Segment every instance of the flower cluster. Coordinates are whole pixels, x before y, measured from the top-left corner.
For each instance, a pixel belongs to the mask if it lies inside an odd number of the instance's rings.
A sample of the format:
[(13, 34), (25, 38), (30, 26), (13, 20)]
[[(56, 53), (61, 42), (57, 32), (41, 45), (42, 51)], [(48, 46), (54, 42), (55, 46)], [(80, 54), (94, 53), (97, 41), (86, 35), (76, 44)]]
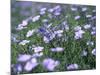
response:
[(78, 26), (76, 27), (75, 28), (75, 39), (79, 39), (83, 37), (81, 36), (86, 32), (80, 29), (82, 28), (79, 26)]

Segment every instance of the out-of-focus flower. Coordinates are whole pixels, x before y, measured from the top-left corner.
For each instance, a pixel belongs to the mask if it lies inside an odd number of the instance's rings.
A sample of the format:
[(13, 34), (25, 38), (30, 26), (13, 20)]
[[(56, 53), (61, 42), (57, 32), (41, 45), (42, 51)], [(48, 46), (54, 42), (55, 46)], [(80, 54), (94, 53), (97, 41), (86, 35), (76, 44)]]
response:
[(52, 24), (52, 23), (49, 24), (45, 26), (48, 28), (49, 28), (53, 25)]
[(17, 25), (19, 26), (23, 26), (24, 27), (28, 25), (28, 21), (27, 20), (23, 20), (21, 24)]
[(67, 66), (67, 70), (75, 70), (79, 68), (78, 64), (71, 64)]
[(87, 11), (87, 7), (83, 7), (82, 9), (83, 13), (85, 11)]
[(30, 62), (33, 63), (37, 63), (37, 59), (36, 58), (32, 58)]
[(61, 10), (61, 9), (60, 5), (55, 6), (54, 9), (53, 7), (54, 11), (56, 11), (60, 12)]
[(86, 31), (80, 30), (76, 32), (75, 33), (75, 39), (79, 39), (82, 38), (82, 37), (85, 32)]
[(45, 43), (49, 43), (50, 40), (45, 36), (44, 35), (43, 40)]
[(38, 46), (33, 48), (35, 53), (40, 52), (44, 49), (44, 47)]
[(25, 45), (31, 41), (29, 40), (23, 40), (18, 44), (21, 45)]
[(27, 20), (23, 20), (22, 22), (22, 26), (27, 26), (28, 25), (28, 21)]
[(54, 10), (55, 9), (52, 8), (48, 9), (48, 12), (52, 13)]
[(59, 34), (63, 33), (63, 30), (58, 30), (53, 32), (55, 33), (53, 34)]
[(91, 31), (91, 35), (95, 35), (96, 33), (96, 31)]
[(96, 55), (96, 51), (95, 47), (92, 51), (92, 54), (95, 55)]
[(55, 38), (55, 34), (54, 33), (50, 33), (50, 32), (46, 34), (43, 38), (43, 40), (45, 43), (49, 43), (51, 40)]
[(40, 11), (40, 15), (43, 15), (47, 12), (44, 11)]
[(96, 27), (92, 27), (92, 30), (96, 31)]
[(22, 26), (20, 25), (22, 24), (18, 25), (19, 26), (15, 29), (17, 30), (21, 30), (25, 28)]
[(96, 27), (92, 27), (91, 35), (95, 35), (96, 33)]
[(20, 62), (24, 62), (28, 61), (31, 57), (31, 55), (25, 54), (21, 55), (20, 54), (17, 60)]
[(40, 11), (40, 15), (44, 15), (46, 13), (46, 9), (48, 8), (41, 8)]
[(58, 61), (56, 61), (50, 58), (45, 59), (43, 60), (43, 64), (44, 68), (45, 68), (50, 71), (54, 71), (54, 69), (61, 63)]
[(43, 27), (41, 27), (38, 29), (39, 33), (43, 33), (42, 34), (47, 32), (47, 29)]
[(40, 11), (46, 11), (48, 9), (44, 7), (45, 8), (41, 8)]
[(87, 56), (87, 51), (85, 50), (83, 50), (81, 54), (81, 56)]
[(21, 40), (16, 40), (18, 39), (14, 36), (11, 36), (11, 40), (14, 42), (19, 42)]
[(20, 23), (16, 29), (17, 30), (21, 30), (26, 28), (28, 27), (23, 27), (26, 25), (21, 24)]
[(22, 65), (20, 64), (15, 64), (14, 69), (17, 73), (23, 72), (22, 71)]
[(48, 22), (48, 19), (43, 19), (42, 22), (44, 23)]
[(77, 11), (78, 9), (75, 7), (71, 7), (72, 12), (73, 11)]
[(91, 21), (92, 20), (96, 19), (96, 16), (91, 17)]
[(17, 73), (18, 75), (21, 71), (22, 73), (22, 65), (20, 64), (14, 64), (12, 65), (11, 65), (13, 72)]
[(39, 52), (41, 53), (35, 53), (31, 56), (34, 57), (39, 57), (43, 56), (43, 52)]
[(48, 12), (53, 13), (54, 11), (54, 15), (58, 16), (59, 15), (60, 15), (61, 8), (60, 5), (55, 6), (54, 8), (48, 9)]
[(93, 11), (92, 9), (92, 12), (96, 12), (95, 8)]
[(56, 16), (59, 16), (61, 13), (56, 11), (57, 12), (54, 12), (55, 17)]
[(57, 34), (58, 37), (62, 37), (64, 35), (60, 34)]
[(32, 18), (33, 23), (34, 22), (38, 21), (40, 19), (40, 15), (38, 15)]
[(35, 31), (35, 29), (31, 29), (33, 30), (29, 30), (26, 35), (26, 37), (28, 37), (32, 36)]
[(93, 16), (88, 14), (87, 13), (86, 18), (89, 18)]
[(53, 17), (53, 15), (49, 13), (48, 12), (48, 16), (47, 14), (48, 18), (52, 19)]
[(32, 58), (31, 61), (29, 61), (25, 64), (24, 69), (25, 70), (29, 72), (30, 71), (36, 67), (38, 65), (37, 60), (36, 58)]
[(78, 16), (75, 16), (74, 19), (76, 20), (80, 19), (80, 18), (79, 14)]
[(22, 67), (21, 64), (19, 64), (16, 66), (17, 72), (21, 72), (22, 71)]
[(81, 26), (77, 26), (73, 29), (76, 31), (78, 31), (82, 29)]
[(84, 29), (88, 29), (92, 27), (91, 26), (90, 24), (86, 24), (85, 26), (84, 24)]
[(87, 44), (88, 45), (92, 45), (93, 47), (94, 43), (93, 41), (87, 41), (86, 45)]
[(25, 27), (28, 25), (28, 21), (27, 20), (23, 20), (21, 24), (20, 23), (16, 29), (19, 30), (21, 30), (28, 27)]
[(63, 28), (62, 29), (66, 31), (70, 30), (69, 29), (69, 27), (66, 21), (63, 21), (62, 24), (63, 24)]
[(60, 5), (58, 5), (56, 6), (52, 9), (57, 10), (61, 8)]
[(55, 52), (59, 52), (64, 51), (64, 48), (60, 47), (55, 47), (57, 48), (51, 48), (51, 51)]
[(53, 8), (54, 10), (54, 14), (55, 16), (59, 16), (61, 13), (61, 9), (60, 5), (58, 5)]
[(54, 31), (54, 34), (58, 36), (59, 37), (61, 37), (63, 32), (63, 30), (56, 30), (58, 31)]

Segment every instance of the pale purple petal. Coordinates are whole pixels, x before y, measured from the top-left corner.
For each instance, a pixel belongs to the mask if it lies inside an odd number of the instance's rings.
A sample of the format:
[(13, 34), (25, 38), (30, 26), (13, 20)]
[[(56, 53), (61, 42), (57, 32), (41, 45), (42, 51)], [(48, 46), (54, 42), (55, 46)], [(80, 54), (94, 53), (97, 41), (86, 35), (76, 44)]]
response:
[(34, 52), (41, 52), (44, 48), (45, 47), (38, 46), (33, 48), (34, 50)]
[(93, 29), (95, 32), (96, 28), (97, 27), (92, 27), (92, 31)]
[(57, 34), (58, 37), (62, 37), (64, 35), (60, 34)]
[(91, 25), (90, 24), (86, 24), (85, 26), (84, 24), (84, 29), (90, 29), (91, 27)]
[(80, 16), (75, 16), (74, 20), (75, 19), (76, 20), (80, 19)]
[(54, 12), (55, 17), (56, 16), (58, 16), (62, 13), (58, 12)]
[(19, 24), (17, 28), (15, 29), (17, 30), (21, 30), (26, 28), (28, 27), (24, 27), (23, 24)]
[(11, 65), (11, 66), (13, 70), (13, 71), (18, 73), (22, 72), (22, 65), (20, 64), (15, 64)]
[(53, 8), (55, 10), (62, 8), (60, 6), (60, 5), (58, 5)]
[(45, 8), (41, 8), (40, 11), (46, 11), (48, 9), (44, 7)]
[(20, 62), (24, 62), (28, 61), (31, 57), (31, 55), (23, 54), (24, 55), (19, 55), (18, 59), (16, 59)]
[(25, 45), (31, 41), (29, 40), (23, 40), (18, 44), (21, 45)]
[(63, 33), (63, 30), (58, 30), (53, 32), (56, 34), (60, 34)]
[(43, 52), (38, 52), (40, 53), (36, 53), (31, 56), (33, 57), (39, 57), (43, 56)]
[(38, 21), (40, 19), (40, 15), (38, 15), (32, 18), (33, 23), (34, 22)]
[(87, 11), (87, 9), (88, 8), (84, 7), (82, 9), (83, 13), (85, 11)]
[(79, 68), (78, 64), (71, 64), (67, 66), (67, 70), (75, 70)]
[(93, 55), (96, 55), (96, 49), (93, 49), (92, 52)]
[(91, 21), (92, 20), (96, 19), (96, 16), (91, 17)]
[(33, 63), (29, 61), (25, 64), (24, 69), (24, 70), (29, 72), (30, 71), (35, 68), (38, 64), (39, 63), (34, 62), (36, 63)]
[(43, 40), (45, 43), (49, 43), (50, 40), (45, 36), (44, 35)]
[(51, 51), (55, 52), (59, 52), (64, 51), (64, 48), (60, 47), (55, 47), (57, 48), (51, 48)]
[(22, 26), (27, 26), (28, 25), (28, 21), (27, 20), (23, 20), (22, 22)]
[(85, 32), (86, 31), (80, 30), (76, 32), (75, 33), (74, 39), (75, 37), (75, 39), (79, 39), (82, 38), (82, 37)]
[(31, 30), (29, 30), (26, 35), (26, 37), (28, 37), (32, 36), (35, 31), (35, 29)]
[(40, 11), (40, 15), (43, 15), (47, 12), (44, 11)]
[(91, 31), (91, 35), (95, 35), (96, 33), (96, 31)]
[(76, 31), (78, 31), (82, 29), (81, 26), (77, 26), (73, 29)]
[(17, 65), (17, 71), (20, 72), (22, 71), (22, 67), (19, 63), (19, 65)]
[(52, 13), (54, 10), (53, 8), (49, 9), (48, 8), (48, 12)]
[(37, 59), (36, 58), (32, 58), (31, 61), (31, 63), (37, 63)]
[(55, 68), (57, 68), (55, 67), (59, 65), (59, 61), (56, 61), (50, 58), (46, 59), (43, 60), (43, 65), (46, 69), (50, 71), (54, 71)]
[(77, 11), (77, 8), (73, 7), (70, 9), (73, 11)]
[(86, 15), (86, 18), (88, 18), (92, 17), (92, 15), (88, 15), (90, 14)]

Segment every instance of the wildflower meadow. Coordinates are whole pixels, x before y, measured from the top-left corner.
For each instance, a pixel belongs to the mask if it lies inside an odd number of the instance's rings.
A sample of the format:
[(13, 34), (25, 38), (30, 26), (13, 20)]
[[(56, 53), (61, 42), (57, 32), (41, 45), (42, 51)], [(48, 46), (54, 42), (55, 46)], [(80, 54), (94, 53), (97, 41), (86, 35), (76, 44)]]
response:
[(37, 73), (54, 72), (68, 71), (85, 70), (91, 70), (96, 69), (96, 6), (87, 5), (67, 4), (50, 3), (34, 2), (21, 2), (15, 1), (17, 2), (12, 2), (11, 7), (11, 71), (12, 75), (19, 74)]

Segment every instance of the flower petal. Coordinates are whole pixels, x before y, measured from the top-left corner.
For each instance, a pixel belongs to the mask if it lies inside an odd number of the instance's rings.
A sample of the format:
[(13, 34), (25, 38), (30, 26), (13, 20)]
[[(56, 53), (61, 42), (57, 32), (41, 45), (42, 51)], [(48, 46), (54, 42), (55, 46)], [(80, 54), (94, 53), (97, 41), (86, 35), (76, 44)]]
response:
[(79, 66), (76, 64), (71, 64), (68, 66), (67, 67), (68, 70), (73, 70), (78, 69)]
[(35, 68), (38, 64), (39, 63), (33, 63), (29, 61), (25, 64), (24, 69), (24, 70), (28, 71), (28, 72)]
[(19, 55), (18, 59), (16, 59), (20, 62), (25, 62), (31, 58), (31, 55), (23, 54), (25, 55)]

